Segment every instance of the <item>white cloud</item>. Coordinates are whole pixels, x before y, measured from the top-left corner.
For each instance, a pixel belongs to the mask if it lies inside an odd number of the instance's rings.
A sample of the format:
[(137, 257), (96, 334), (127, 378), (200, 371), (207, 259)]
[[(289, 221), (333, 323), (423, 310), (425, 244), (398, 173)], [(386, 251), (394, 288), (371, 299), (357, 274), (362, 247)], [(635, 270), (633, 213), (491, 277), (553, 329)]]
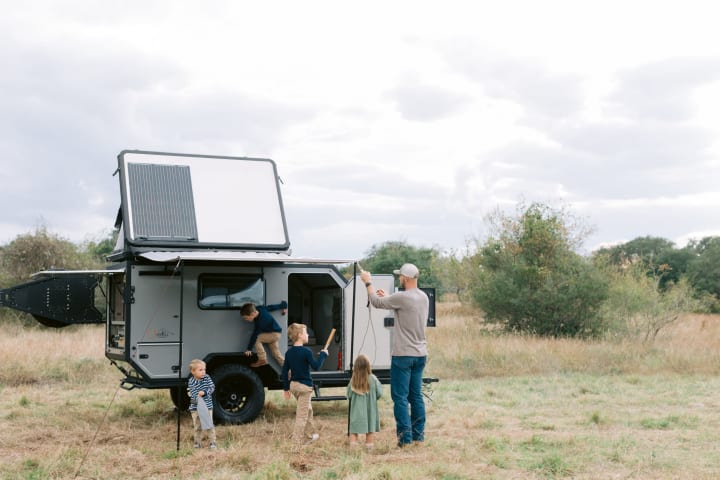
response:
[(598, 227), (588, 246), (648, 235), (677, 239), (718, 230), (712, 211), (718, 207), (716, 179), (720, 177), (720, 43), (716, 41), (715, 4), (708, 2), (545, 2), (366, 2), (359, 6), (327, 1), (312, 4), (163, 1), (110, 5), (80, 0), (59, 3), (44, 1), (7, 5), (0, 20), (0, 57), (5, 69), (0, 81), (0, 200), (5, 207), (0, 229), (0, 243), (33, 229), (40, 217), (52, 229), (79, 241), (113, 224), (119, 203), (115, 158), (123, 148), (274, 158), (283, 181), (290, 237), (296, 253), (358, 258), (375, 243), (401, 239), (420, 245), (462, 249), (467, 239), (483, 232), (482, 217), (497, 206), (508, 207), (521, 200), (566, 202)]

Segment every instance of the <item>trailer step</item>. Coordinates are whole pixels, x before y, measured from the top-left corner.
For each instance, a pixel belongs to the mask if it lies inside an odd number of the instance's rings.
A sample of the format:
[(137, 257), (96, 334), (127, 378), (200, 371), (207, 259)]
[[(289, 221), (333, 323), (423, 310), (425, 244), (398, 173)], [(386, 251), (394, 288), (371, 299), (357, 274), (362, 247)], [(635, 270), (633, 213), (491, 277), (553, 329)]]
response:
[(347, 400), (347, 397), (343, 395), (339, 395), (335, 396), (319, 396), (311, 397), (312, 402), (313, 401), (342, 401)]

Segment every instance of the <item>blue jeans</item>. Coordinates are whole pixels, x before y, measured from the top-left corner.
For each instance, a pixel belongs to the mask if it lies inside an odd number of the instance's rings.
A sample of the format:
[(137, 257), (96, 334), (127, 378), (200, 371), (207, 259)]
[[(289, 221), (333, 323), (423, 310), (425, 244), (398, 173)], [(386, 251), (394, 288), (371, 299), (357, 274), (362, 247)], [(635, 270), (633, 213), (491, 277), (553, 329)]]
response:
[(391, 362), (390, 377), (391, 395), (394, 405), (394, 415), (396, 423), (396, 432), (399, 444), (409, 444), (413, 441), (424, 441), (425, 413), (425, 407), (422, 392), (422, 382), (423, 372), (426, 362), (426, 357), (393, 356)]

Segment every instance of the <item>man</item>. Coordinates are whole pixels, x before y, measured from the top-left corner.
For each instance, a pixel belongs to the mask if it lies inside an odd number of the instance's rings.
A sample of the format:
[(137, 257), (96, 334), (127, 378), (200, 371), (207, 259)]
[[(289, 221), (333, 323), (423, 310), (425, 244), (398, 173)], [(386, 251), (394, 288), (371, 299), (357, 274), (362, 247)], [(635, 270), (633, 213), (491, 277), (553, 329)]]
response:
[(406, 262), (400, 269), (393, 272), (399, 279), (401, 290), (388, 296), (382, 289), (375, 290), (371, 281), (371, 273), (361, 270), (360, 277), (367, 289), (370, 303), (376, 308), (393, 310), (395, 318), (390, 376), (391, 395), (394, 405), (394, 414), (399, 447), (404, 447), (414, 442), (424, 442), (425, 408), (422, 392), (422, 379), (427, 356), (425, 329), (429, 311), (429, 301), (427, 295), (417, 287), (419, 271), (415, 265)]

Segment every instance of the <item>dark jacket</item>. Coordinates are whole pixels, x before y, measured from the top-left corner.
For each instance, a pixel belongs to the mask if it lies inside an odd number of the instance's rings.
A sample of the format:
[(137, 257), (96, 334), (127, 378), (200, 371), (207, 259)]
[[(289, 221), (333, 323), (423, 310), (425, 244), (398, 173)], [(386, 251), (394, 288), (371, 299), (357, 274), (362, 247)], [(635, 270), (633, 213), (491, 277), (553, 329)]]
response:
[(286, 308), (288, 303), (284, 301), (278, 304), (263, 306), (256, 306), (256, 310), (258, 311), (258, 315), (254, 320), (254, 329), (249, 342), (247, 350), (251, 350), (255, 344), (260, 333), (276, 332), (281, 333), (282, 331), (281, 327), (269, 312)]

